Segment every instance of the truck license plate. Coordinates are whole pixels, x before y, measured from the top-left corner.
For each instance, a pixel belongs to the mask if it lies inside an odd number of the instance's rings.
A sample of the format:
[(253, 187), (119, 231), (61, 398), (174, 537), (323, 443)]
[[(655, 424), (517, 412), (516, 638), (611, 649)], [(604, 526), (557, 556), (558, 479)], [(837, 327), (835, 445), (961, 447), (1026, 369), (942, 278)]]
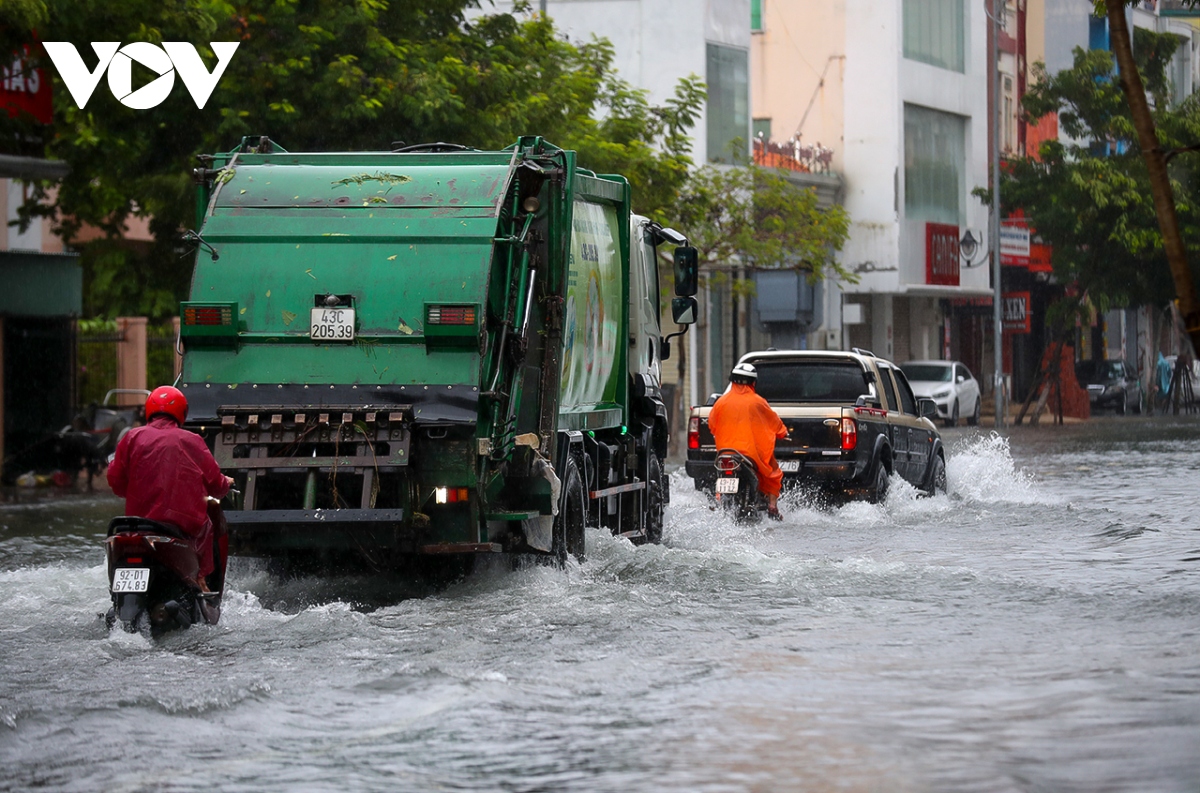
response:
[(780, 467), (783, 472), (798, 472), (799, 470), (800, 464), (798, 460), (786, 460), (780, 462)]
[(312, 308), (310, 336), (312, 340), (329, 341), (353, 341), (355, 337), (355, 310), (351, 308)]
[(724, 494), (737, 494), (739, 487), (739, 479), (736, 477), (723, 477), (716, 480), (716, 492)]
[(150, 578), (150, 572), (148, 568), (117, 568), (114, 572), (111, 592), (147, 592)]

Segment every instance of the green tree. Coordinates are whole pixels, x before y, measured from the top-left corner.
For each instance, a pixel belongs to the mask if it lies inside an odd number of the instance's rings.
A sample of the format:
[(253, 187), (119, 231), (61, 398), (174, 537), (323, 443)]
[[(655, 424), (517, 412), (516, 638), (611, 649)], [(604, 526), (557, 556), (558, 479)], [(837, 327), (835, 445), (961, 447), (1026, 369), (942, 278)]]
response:
[[(1044, 143), (1037, 157), (1012, 159), (1002, 178), (1001, 194), (1006, 213), (1020, 207), (1042, 239), (1053, 246), (1053, 267), (1059, 282), (1078, 284), (1097, 309), (1166, 301), (1173, 297), (1174, 287), (1157, 221), (1147, 165), (1139, 147), (1133, 117), (1113, 73), (1113, 60), (1110, 52), (1075, 50), (1074, 68), (1049, 76), (1040, 64), (1035, 67), (1036, 81), (1022, 102), (1025, 111), (1032, 120), (1056, 111), (1063, 139)], [(1171, 145), (1200, 122), (1200, 105), (1194, 97), (1175, 109), (1169, 106), (1164, 68), (1178, 40), (1139, 30), (1142, 70), (1156, 96), (1156, 119), (1165, 145)], [(1195, 255), (1197, 222), (1195, 169), (1185, 174), (1181, 158), (1175, 186), (1176, 211)]]
[[(239, 48), (206, 106), (198, 110), (180, 84), (158, 109), (133, 111), (112, 98), (103, 79), (83, 111), (77, 107), (60, 81), (56, 83), (54, 124), (48, 129), (33, 128), (20, 119), (0, 119), (0, 140), (31, 142), (72, 167), (48, 208), (69, 240), (84, 223), (104, 230), (105, 240), (85, 246), (85, 310), (91, 314), (143, 313), (158, 316), (173, 313), (190, 280), (191, 264), (177, 243), (180, 232), (194, 224), (194, 195), (189, 175), (198, 153), (227, 150), (246, 135), (268, 135), (289, 150), (385, 150), (394, 142), (453, 142), (477, 148), (500, 148), (524, 134), (539, 134), (558, 145), (580, 151), (580, 163), (597, 171), (622, 173), (631, 178), (639, 211), (663, 219), (691, 166), (687, 130), (695, 123), (705, 95), (697, 77), (682, 80), (674, 97), (660, 108), (620, 79), (612, 67), (613, 47), (599, 40), (576, 46), (559, 37), (550, 20), (528, 13), (527, 3), (510, 14), (471, 15), (480, 0), (258, 0), (254, 2), (125, 0), (21, 0), (0, 10), (4, 44), (16, 45), (35, 27), (41, 39), (76, 42), (90, 68), (95, 62), (87, 41), (184, 41), (196, 44), (210, 69), (216, 61), (205, 42), (238, 40)], [(133, 216), (150, 218), (155, 243), (141, 250), (118, 243), (124, 225)], [(135, 73), (135, 89), (154, 75)]]
[(834, 274), (845, 281), (856, 282), (858, 277), (841, 266), (836, 257), (848, 234), (848, 218), (842, 206), (820, 207), (816, 190), (798, 186), (781, 172), (751, 164), (732, 168), (704, 167), (695, 172), (681, 193), (676, 214), (677, 222), (688, 231), (691, 242), (701, 251), (703, 271), (718, 278), (742, 266), (771, 269), (794, 268), (803, 271), (814, 282)]

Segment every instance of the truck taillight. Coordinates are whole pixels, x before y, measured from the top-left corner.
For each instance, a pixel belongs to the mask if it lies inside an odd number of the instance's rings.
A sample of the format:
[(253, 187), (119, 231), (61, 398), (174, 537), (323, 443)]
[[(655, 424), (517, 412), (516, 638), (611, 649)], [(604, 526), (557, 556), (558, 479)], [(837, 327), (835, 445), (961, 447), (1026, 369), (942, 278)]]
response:
[(183, 315), (183, 324), (190, 326), (225, 326), (232, 325), (233, 319), (232, 306), (227, 305), (223, 306), (189, 306), (185, 308)]
[(700, 448), (699, 433), (699, 429), (700, 421), (699, 417), (691, 417), (689, 420), (687, 438), (687, 444), (689, 449), (695, 450)]
[(435, 325), (476, 325), (476, 308), (472, 306), (452, 305), (429, 305), (427, 313), (427, 323)]
[(841, 450), (848, 451), (855, 449), (857, 444), (857, 431), (856, 422), (852, 419), (844, 416), (841, 421)]
[(239, 311), (237, 302), (189, 302), (180, 303), (180, 334), (186, 345), (231, 345), (236, 344), (239, 328)]
[(467, 502), (469, 498), (469, 489), (464, 487), (455, 488), (451, 487), (436, 487), (434, 491), (435, 495), (435, 503), (440, 504), (460, 503)]

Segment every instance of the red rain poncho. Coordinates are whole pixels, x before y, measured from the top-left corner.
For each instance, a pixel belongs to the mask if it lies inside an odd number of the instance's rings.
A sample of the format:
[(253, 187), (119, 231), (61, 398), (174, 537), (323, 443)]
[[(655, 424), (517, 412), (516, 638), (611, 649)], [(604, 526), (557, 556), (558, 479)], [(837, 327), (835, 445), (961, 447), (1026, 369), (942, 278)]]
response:
[(708, 422), (718, 449), (732, 448), (754, 461), (758, 475), (760, 491), (768, 495), (779, 496), (783, 474), (774, 456), (775, 440), (789, 435), (786, 427), (766, 400), (757, 394), (752, 386), (734, 383), (716, 402), (710, 410)]
[(214, 570), (212, 526), (208, 518), (206, 497), (221, 498), (229, 491), (229, 484), (203, 440), (197, 435), (181, 428), (169, 416), (157, 415), (147, 425), (130, 430), (117, 446), (115, 456), (107, 471), (107, 480), (115, 495), (126, 498), (125, 513), (176, 526), (191, 538), (199, 558), (200, 577), (208, 576)]

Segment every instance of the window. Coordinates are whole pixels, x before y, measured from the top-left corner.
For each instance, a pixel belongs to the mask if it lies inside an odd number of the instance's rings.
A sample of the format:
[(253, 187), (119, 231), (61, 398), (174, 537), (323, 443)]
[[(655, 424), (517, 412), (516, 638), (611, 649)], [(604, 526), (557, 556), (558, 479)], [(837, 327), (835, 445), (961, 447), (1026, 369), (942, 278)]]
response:
[(751, 19), (751, 23), (750, 27), (752, 32), (759, 32), (763, 31), (762, 14), (764, 0), (751, 0), (750, 7)]
[(921, 382), (949, 382), (951, 378), (951, 367), (943, 364), (907, 364), (901, 368), (910, 380)]
[(902, 412), (912, 415), (918, 415), (916, 400), (902, 369), (894, 369), (901, 405)]
[(886, 408), (892, 410), (899, 410), (899, 405), (889, 367), (883, 367), (879, 367), (880, 379), (882, 382), (882, 386), (887, 398), (887, 403)]
[(734, 154), (733, 143), (740, 140), (738, 160), (744, 160), (749, 150), (749, 141), (745, 140), (750, 128), (748, 78), (748, 50), (707, 43), (707, 154), (709, 161), (736, 165)]
[(753, 137), (757, 140), (761, 140), (769, 142), (771, 139), (771, 125), (772, 119), (768, 118), (755, 118), (752, 123), (752, 131)]
[(1004, 129), (1003, 150), (1007, 153), (1012, 153), (1015, 147), (1016, 115), (1014, 108), (1013, 81), (1012, 77), (1006, 75), (1003, 80), (1003, 119)]
[(962, 225), (965, 212), (965, 176), (964, 172), (965, 152), (965, 121), (962, 117), (906, 103), (904, 110), (905, 158), (905, 215), (908, 219), (955, 225)]
[(860, 365), (848, 362), (803, 362), (754, 361), (758, 374), (756, 392), (769, 402), (829, 402), (853, 404), (859, 396), (869, 392)]
[(903, 57), (953, 71), (964, 72), (964, 0), (903, 0)]

